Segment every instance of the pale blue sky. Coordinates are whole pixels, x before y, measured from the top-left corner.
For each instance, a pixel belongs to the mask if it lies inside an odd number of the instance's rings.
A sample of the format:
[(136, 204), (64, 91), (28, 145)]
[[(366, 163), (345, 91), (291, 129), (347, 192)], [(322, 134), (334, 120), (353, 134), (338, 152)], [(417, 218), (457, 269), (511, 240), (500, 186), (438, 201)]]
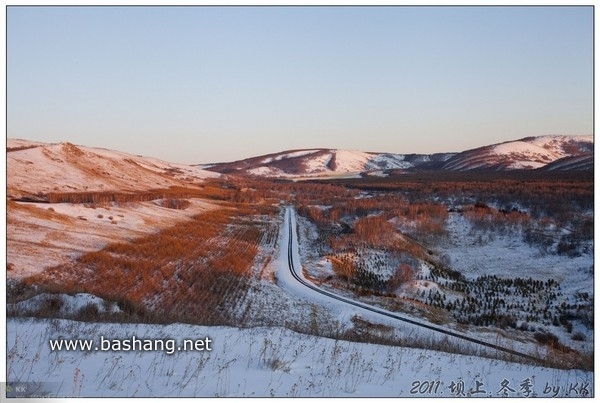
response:
[(593, 134), (593, 7), (117, 7), (11, 7), (7, 11), (7, 115), (8, 137), (51, 142), (67, 141), (84, 145), (104, 147), (184, 163), (228, 161), (287, 149), (325, 147), (404, 153), (427, 153), (462, 150), (522, 137), (549, 134)]

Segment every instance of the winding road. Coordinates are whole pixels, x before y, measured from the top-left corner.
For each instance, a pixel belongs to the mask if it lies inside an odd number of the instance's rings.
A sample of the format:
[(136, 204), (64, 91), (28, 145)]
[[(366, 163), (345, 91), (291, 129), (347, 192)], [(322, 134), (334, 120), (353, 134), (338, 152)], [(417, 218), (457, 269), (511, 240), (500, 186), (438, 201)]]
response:
[(301, 272), (301, 266), (294, 263), (294, 256), (298, 256), (298, 248), (297, 235), (295, 230), (296, 222), (292, 219), (293, 215), (293, 207), (286, 207), (286, 218), (288, 230), (287, 239), (287, 264), (292, 277), (300, 284), (310, 289), (331, 299), (339, 301), (343, 303), (351, 305), (391, 318), (442, 334), (448, 336), (453, 337), (473, 343), (480, 346), (485, 347), (537, 362), (543, 362), (540, 358), (532, 356), (522, 352), (514, 350), (488, 342), (471, 337), (445, 328), (411, 318), (398, 313), (392, 312), (347, 298), (329, 291), (323, 289), (317, 286), (313, 283), (305, 279)]

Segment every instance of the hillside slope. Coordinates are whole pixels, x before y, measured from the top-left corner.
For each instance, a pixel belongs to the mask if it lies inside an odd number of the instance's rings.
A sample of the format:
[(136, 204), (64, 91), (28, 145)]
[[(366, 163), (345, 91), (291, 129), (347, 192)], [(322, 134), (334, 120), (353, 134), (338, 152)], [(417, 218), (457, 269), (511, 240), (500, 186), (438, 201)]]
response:
[(216, 164), (207, 169), (215, 172), (226, 173), (239, 173), (259, 176), (296, 178), (301, 177), (336, 177), (355, 176), (361, 174), (382, 174), (382, 171), (393, 170), (407, 170), (419, 167), (440, 165), (455, 154), (450, 153), (426, 155), (420, 154), (402, 154), (367, 152), (352, 150), (330, 149), (307, 149), (286, 151), (227, 163)]
[(170, 163), (153, 158), (136, 156), (118, 151), (74, 145), (69, 143), (48, 144), (23, 140), (7, 139), (7, 195), (11, 200), (25, 197), (34, 198), (39, 194), (51, 192), (138, 191), (176, 186), (199, 182), (206, 178), (219, 176), (219, 174), (188, 165)]
[[(589, 169), (593, 164), (593, 135), (581, 136), (549, 135), (548, 136), (532, 137), (482, 147), (457, 153), (419, 154), (403, 154), (368, 152), (333, 149), (311, 149), (286, 151), (227, 163), (216, 164), (207, 169), (216, 172), (231, 174), (248, 174), (258, 176), (288, 178), (316, 178), (349, 177), (363, 175), (382, 175), (413, 170), (439, 170), (452, 171), (538, 169), (564, 159), (565, 163), (547, 169)], [(573, 163), (568, 163), (571, 158)]]
[(538, 169), (564, 158), (588, 156), (593, 155), (593, 136), (579, 136), (549, 135), (548, 136), (530, 137), (465, 151), (450, 158), (441, 169), (448, 170), (463, 170), (484, 169), (501, 170), (524, 169)]
[(48, 193), (77, 194), (91, 192), (135, 193), (178, 186), (199, 187), (205, 179), (221, 175), (189, 166), (169, 163), (152, 158), (139, 157), (117, 151), (73, 145), (69, 143), (50, 144), (9, 139), (7, 143), (7, 275), (9, 279), (26, 277), (52, 266), (67, 263), (82, 253), (98, 250), (111, 242), (139, 237), (167, 227), (213, 208), (210, 201), (193, 198), (185, 209), (168, 208), (159, 200), (130, 203), (48, 203)]

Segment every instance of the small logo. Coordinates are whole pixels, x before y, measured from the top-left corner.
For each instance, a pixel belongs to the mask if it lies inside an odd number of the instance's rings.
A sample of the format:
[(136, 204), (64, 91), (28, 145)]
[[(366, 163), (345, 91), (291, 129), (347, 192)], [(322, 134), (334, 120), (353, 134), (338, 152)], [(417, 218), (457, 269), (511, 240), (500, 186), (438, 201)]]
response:
[(12, 382), (8, 383), (5, 383), (5, 393), (7, 398), (20, 398), (43, 397), (58, 397), (57, 394), (60, 384), (53, 382)]

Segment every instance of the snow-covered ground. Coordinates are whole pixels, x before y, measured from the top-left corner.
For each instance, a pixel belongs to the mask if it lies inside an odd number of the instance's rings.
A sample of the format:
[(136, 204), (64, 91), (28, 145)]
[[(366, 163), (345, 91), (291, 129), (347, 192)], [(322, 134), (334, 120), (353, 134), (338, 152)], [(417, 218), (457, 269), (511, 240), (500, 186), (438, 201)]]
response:
[[(399, 396), (407, 397), (517, 396), (589, 396), (594, 394), (593, 373), (577, 370), (560, 370), (507, 362), (499, 360), (428, 350), (343, 341), (297, 333), (281, 327), (260, 327), (248, 329), (171, 324), (167, 325), (87, 323), (64, 319), (10, 318), (7, 322), (7, 379), (9, 383), (25, 382), (26, 388), (40, 387), (52, 396), (109, 397), (193, 397), (226, 396), (235, 397), (294, 396), (317, 397)], [(287, 219), (279, 232), (279, 251), (268, 267), (276, 274), (279, 291), (287, 294), (298, 305), (298, 309), (287, 306), (284, 310), (286, 315), (307, 315), (306, 309), (300, 309), (300, 303), (326, 309), (334, 320), (347, 323), (357, 316), (375, 324), (410, 332), (407, 337), (424, 337), (426, 332), (408, 329), (409, 325), (400, 326), (376, 314), (335, 302), (322, 295), (314, 295), (287, 275)], [(93, 340), (89, 351), (51, 351), (50, 340)], [(202, 340), (211, 339), (211, 351), (178, 351), (184, 340)], [(80, 308), (83, 303), (105, 304), (88, 295), (68, 297), (66, 305)], [(125, 341), (134, 339), (144, 340), (135, 351), (123, 351)], [(146, 340), (155, 347), (160, 338), (163, 350), (145, 351)], [(294, 263), (300, 265), (297, 241), (294, 235)], [(122, 348), (104, 351), (101, 339), (111, 340), (108, 345)], [(25, 304), (33, 305), (40, 301), (31, 300)], [(281, 302), (274, 298), (273, 305)]]
[[(450, 213), (447, 224), (449, 235), (429, 246), (449, 263), (449, 267), (463, 274), (467, 283), (485, 275), (490, 276), (495, 275), (502, 279), (531, 279), (545, 282), (552, 280), (560, 284), (554, 309), (564, 303), (571, 305), (577, 303), (575, 295), (579, 293), (593, 296), (593, 257), (588, 253), (575, 257), (541, 253), (539, 248), (526, 244), (519, 232), (501, 235), (496, 232), (483, 233), (473, 230), (469, 220), (457, 213)], [(506, 329), (501, 331), (497, 326), (458, 326), (449, 314), (450, 322), (446, 326), (476, 339), (498, 344), (522, 352), (535, 353), (540, 347), (533, 337), (533, 332), (548, 332), (557, 336), (560, 342), (586, 355), (594, 353), (594, 331), (581, 320), (572, 320), (570, 331), (566, 326), (542, 323), (539, 316), (526, 320), (529, 310), (518, 311), (517, 326), (526, 326), (528, 331)], [(318, 233), (314, 224), (302, 217), (299, 221), (301, 240), (300, 251), (305, 271), (318, 283), (332, 292), (379, 306), (389, 303), (389, 298), (358, 296), (353, 292), (331, 286), (327, 280), (335, 276), (327, 257), (330, 252), (318, 253)], [(439, 292), (448, 301), (464, 298), (464, 294), (439, 285), (429, 277), (430, 265), (422, 260), (416, 267), (415, 279), (395, 291), (398, 296), (424, 302), (423, 295)], [(540, 294), (539, 300), (521, 300), (518, 295), (501, 294), (510, 303), (538, 303), (546, 297)], [(372, 263), (378, 261), (377, 250), (362, 253), (363, 259)], [(392, 259), (384, 257), (383, 267), (394, 268), (399, 264)], [(370, 271), (384, 277), (388, 273), (380, 269), (374, 270), (371, 264), (366, 264)], [(483, 295), (473, 295), (483, 301)], [(551, 313), (556, 316), (560, 314), (556, 310)], [(441, 284), (448, 285), (442, 280)]]
[(7, 311), (11, 312), (20, 316), (28, 316), (26, 312), (38, 312), (48, 305), (49, 301), (53, 301), (57, 316), (71, 318), (76, 316), (81, 310), (92, 306), (100, 313), (119, 313), (121, 310), (116, 303), (108, 301), (91, 294), (85, 293), (78, 293), (74, 295), (41, 293), (30, 298), (16, 303), (7, 304)]
[(7, 139), (7, 197), (12, 200), (7, 204), (7, 251), (8, 277), (19, 279), (39, 272), (48, 267), (66, 263), (83, 252), (98, 250), (112, 242), (119, 240), (128, 240), (160, 230), (214, 207), (209, 202), (193, 199), (185, 210), (168, 209), (160, 205), (160, 201), (112, 204), (108, 203), (93, 205), (61, 203), (26, 203), (11, 201), (25, 197), (42, 201), (46, 193), (116, 192), (140, 192), (158, 189), (192, 186), (195, 190), (208, 178), (220, 177), (219, 174), (188, 165), (170, 163), (153, 158), (137, 156), (118, 151), (63, 143), (52, 144), (13, 139)]
[(561, 283), (562, 289), (568, 293), (585, 292), (593, 293), (593, 285), (591, 281), (593, 272), (593, 256), (586, 254), (574, 257), (541, 252), (539, 248), (527, 245), (519, 233), (502, 235), (495, 232), (480, 235), (472, 233), (471, 225), (465, 217), (458, 213), (450, 213), (448, 218), (447, 225), (449, 233), (448, 241), (439, 247), (439, 251), (446, 254), (450, 257), (452, 267), (460, 272), (468, 278), (473, 278), (483, 275), (496, 275), (502, 277), (531, 277), (537, 280), (546, 280), (551, 278)]
[(89, 206), (81, 204), (59, 203), (25, 203), (13, 202), (7, 210), (7, 263), (12, 266), (8, 273), (9, 277), (18, 279), (41, 272), (45, 268), (68, 262), (82, 253), (101, 249), (109, 243), (118, 240), (128, 240), (154, 232), (216, 207), (212, 204), (199, 199), (190, 199), (190, 205), (184, 210), (176, 210), (160, 206), (159, 201), (129, 203), (122, 205)]
[[(8, 383), (26, 382), (31, 391), (36, 385), (46, 390), (49, 396), (68, 397), (204, 397), (217, 396), (240, 397), (324, 397), (397, 396), (412, 397), (509, 396), (569, 397), (594, 396), (593, 373), (576, 370), (566, 371), (425, 350), (340, 341), (299, 334), (282, 328), (261, 328), (245, 329), (174, 324), (164, 326), (137, 324), (99, 324), (60, 320), (9, 319), (8, 323), (7, 354)], [(163, 351), (102, 351), (101, 337), (112, 340), (133, 340), (133, 336), (145, 340), (165, 339)], [(50, 340), (94, 340), (92, 351), (50, 351)], [(209, 337), (211, 351), (176, 351), (185, 340), (204, 340)], [(169, 354), (167, 340), (176, 340), (174, 353)]]
[[(450, 258), (452, 268), (458, 271), (471, 280), (483, 275), (496, 276), (500, 278), (530, 278), (545, 282), (551, 279), (559, 283), (563, 300), (570, 304), (576, 303), (572, 296), (581, 293), (587, 293), (592, 301), (594, 296), (593, 269), (594, 262), (592, 253), (584, 253), (575, 257), (542, 252), (538, 247), (531, 246), (524, 242), (520, 233), (502, 234), (495, 232), (483, 233), (473, 233), (471, 225), (464, 216), (457, 213), (450, 213), (448, 220), (449, 237), (447, 241), (437, 249)], [(558, 336), (562, 343), (582, 351), (592, 352), (594, 345), (594, 330), (575, 320), (573, 332), (568, 332), (562, 327), (551, 326), (547, 329)], [(572, 335), (577, 332), (585, 335), (585, 341), (572, 340)]]

